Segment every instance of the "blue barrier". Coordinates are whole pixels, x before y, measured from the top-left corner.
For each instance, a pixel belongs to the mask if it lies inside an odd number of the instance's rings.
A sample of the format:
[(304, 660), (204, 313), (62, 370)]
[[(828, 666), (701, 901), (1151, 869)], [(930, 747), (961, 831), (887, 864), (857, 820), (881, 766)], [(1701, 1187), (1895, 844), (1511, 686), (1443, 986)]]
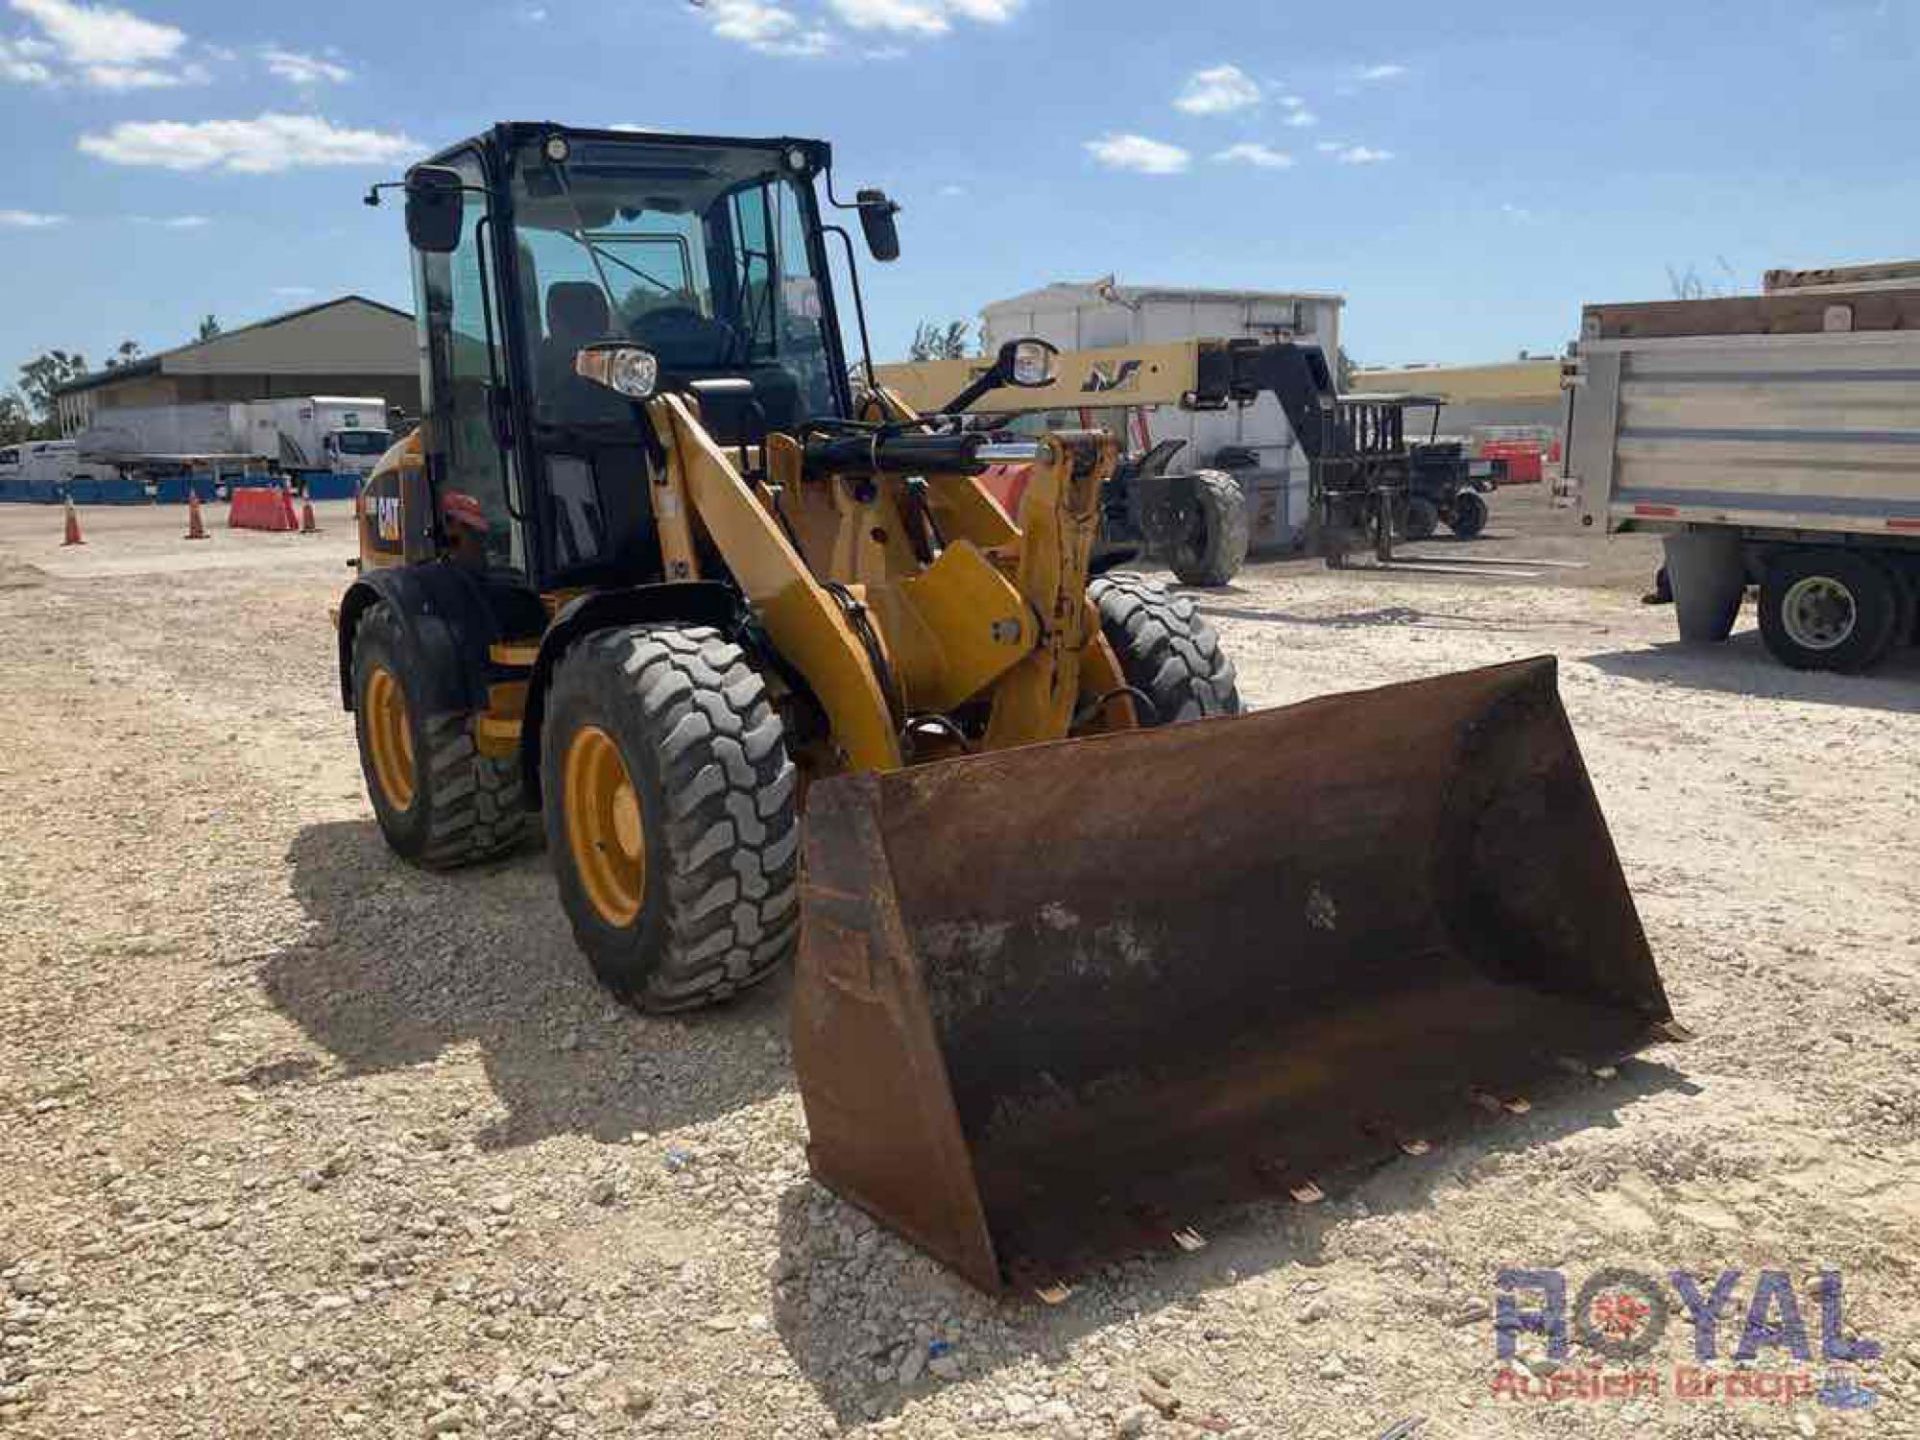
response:
[(34, 503), (57, 504), (62, 500), (64, 491), (61, 482), (45, 480), (27, 481), (28, 496)]
[(314, 501), (350, 499), (356, 495), (360, 487), (360, 477), (354, 473), (336, 472), (309, 472), (305, 477), (305, 494)]
[(216, 498), (217, 481), (209, 474), (192, 475), (177, 473), (154, 477), (154, 501), (161, 504), (187, 504), (189, 490), (198, 495), (203, 504), (212, 503)]
[(100, 482), (90, 477), (71, 477), (67, 483), (66, 497), (76, 504), (89, 504), (98, 503)]
[(145, 485), (139, 481), (122, 477), (98, 480), (96, 503), (117, 505), (147, 504), (148, 498)]

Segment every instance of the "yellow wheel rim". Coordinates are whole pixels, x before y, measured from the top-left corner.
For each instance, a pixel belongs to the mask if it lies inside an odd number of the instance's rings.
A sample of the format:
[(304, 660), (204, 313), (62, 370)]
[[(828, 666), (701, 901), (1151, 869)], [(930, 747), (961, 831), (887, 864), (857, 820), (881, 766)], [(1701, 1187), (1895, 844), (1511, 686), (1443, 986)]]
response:
[(636, 790), (615, 740), (603, 729), (588, 725), (575, 732), (568, 744), (563, 765), (563, 798), (566, 829), (574, 867), (586, 896), (602, 920), (610, 926), (624, 927), (634, 922), (645, 899), (646, 855), (643, 819)]
[(376, 780), (388, 804), (397, 811), (410, 810), (415, 794), (415, 761), (409, 714), (403, 688), (391, 671), (383, 667), (375, 667), (369, 675), (364, 700), (366, 727)]

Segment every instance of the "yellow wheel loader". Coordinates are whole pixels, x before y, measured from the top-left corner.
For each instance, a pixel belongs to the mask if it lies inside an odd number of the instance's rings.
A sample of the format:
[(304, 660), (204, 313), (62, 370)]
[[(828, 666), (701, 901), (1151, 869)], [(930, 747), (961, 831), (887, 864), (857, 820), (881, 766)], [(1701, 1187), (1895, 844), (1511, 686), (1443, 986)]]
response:
[(988, 1287), (1049, 1285), (1096, 1257), (1182, 1233), (1200, 1206), (1327, 1169), (1417, 1128), (1472, 1089), (1507, 1095), (1546, 1065), (1610, 1063), (1658, 1034), (1669, 1010), (1544, 661), (1242, 716), (1232, 667), (1194, 607), (1136, 575), (1087, 576), (1113, 441), (1089, 432), (1046, 435), (1012, 516), (980, 486), (979, 441), (953, 419), (991, 387), (1045, 384), (1051, 348), (1014, 342), (938, 414), (850, 382), (828, 257), (841, 249), (870, 374), (851, 237), (821, 207), (853, 212), (876, 259), (898, 255), (893, 205), (877, 190), (837, 200), (826, 144), (583, 130), (505, 123), (414, 168), (402, 183), (415, 266), (427, 404), (423, 427), (384, 457), (361, 494), (359, 574), (339, 606), (339, 675), (381, 831), (407, 860), (447, 868), (505, 854), (540, 822), (572, 929), (601, 981), (640, 1009), (681, 1010), (736, 994), (797, 953), (794, 1050), (817, 1176)]

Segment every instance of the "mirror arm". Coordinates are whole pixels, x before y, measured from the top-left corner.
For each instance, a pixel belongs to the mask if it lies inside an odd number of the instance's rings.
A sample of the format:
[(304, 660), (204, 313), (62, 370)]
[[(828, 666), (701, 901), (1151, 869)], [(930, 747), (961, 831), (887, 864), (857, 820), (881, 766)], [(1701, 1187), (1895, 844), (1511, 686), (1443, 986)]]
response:
[(943, 414), (962, 414), (976, 401), (986, 394), (1005, 386), (1007, 381), (1000, 365), (996, 363), (971, 383), (937, 412)]
[[(877, 375), (870, 342), (858, 267), (853, 244), (849, 233), (843, 226), (822, 224), (820, 231), (838, 236), (845, 248), (850, 288), (852, 294), (866, 371), (868, 388), (878, 385)], [(831, 187), (829, 183), (829, 196), (831, 200)]]

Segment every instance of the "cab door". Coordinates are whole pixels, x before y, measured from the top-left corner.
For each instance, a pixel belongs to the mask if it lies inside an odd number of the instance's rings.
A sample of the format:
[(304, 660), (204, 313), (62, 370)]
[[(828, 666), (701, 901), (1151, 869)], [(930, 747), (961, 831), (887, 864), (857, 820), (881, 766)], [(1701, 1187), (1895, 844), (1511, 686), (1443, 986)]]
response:
[(459, 243), (449, 254), (415, 253), (417, 309), (426, 396), (425, 452), (437, 527), (455, 558), (525, 576), (529, 546), (521, 518), (525, 513), (514, 455), (506, 442), (507, 354), (486, 173), (479, 151), (467, 150), (437, 162), (459, 172), (466, 186)]

